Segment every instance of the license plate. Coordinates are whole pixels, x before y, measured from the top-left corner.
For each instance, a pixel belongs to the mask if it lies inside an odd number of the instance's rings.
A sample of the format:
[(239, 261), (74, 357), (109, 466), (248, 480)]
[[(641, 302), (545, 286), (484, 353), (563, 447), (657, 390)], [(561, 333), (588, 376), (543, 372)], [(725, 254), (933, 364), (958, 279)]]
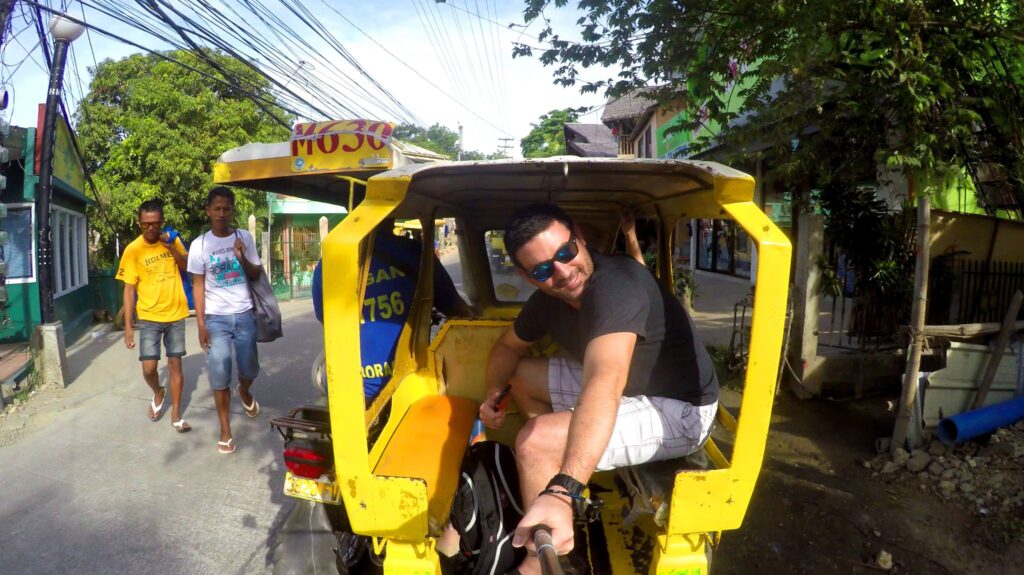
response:
[(338, 504), (340, 501), (340, 493), (337, 485), (333, 482), (304, 478), (296, 476), (287, 471), (284, 484), (284, 491), (285, 495), (317, 502), (332, 504)]

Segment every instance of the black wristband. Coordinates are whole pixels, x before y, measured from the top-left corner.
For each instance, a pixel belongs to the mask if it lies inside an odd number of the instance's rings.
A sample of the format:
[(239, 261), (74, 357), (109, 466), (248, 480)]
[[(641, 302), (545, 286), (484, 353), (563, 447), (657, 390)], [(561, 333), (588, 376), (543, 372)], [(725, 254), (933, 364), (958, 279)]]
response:
[(551, 495), (555, 495), (562, 496), (568, 498), (567, 503), (571, 506), (573, 506), (573, 502), (578, 498), (581, 498), (581, 496), (574, 496), (570, 493), (565, 491), (553, 489), (548, 488), (540, 492), (537, 496)]
[(591, 499), (565, 491), (548, 488), (539, 493), (538, 497), (546, 495), (556, 495), (565, 497), (569, 499), (567, 502), (572, 510), (574, 520), (578, 522), (594, 522), (598, 517), (598, 513), (604, 503), (599, 499)]
[(552, 487), (561, 487), (567, 490), (572, 495), (577, 496), (581, 496), (585, 488), (585, 485), (567, 474), (559, 473), (552, 478), (547, 485), (548, 490)]

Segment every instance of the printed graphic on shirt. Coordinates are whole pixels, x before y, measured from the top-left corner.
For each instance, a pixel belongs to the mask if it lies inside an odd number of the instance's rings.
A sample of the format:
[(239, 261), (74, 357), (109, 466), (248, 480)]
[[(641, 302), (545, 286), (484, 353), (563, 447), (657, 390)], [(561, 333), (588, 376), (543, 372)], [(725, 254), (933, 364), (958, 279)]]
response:
[(209, 260), (207, 263), (208, 275), (212, 279), (213, 283), (219, 287), (228, 287), (243, 283), (245, 282), (244, 272), (239, 260), (235, 257), (233, 247), (228, 247), (214, 250), (210, 253)]
[(360, 339), (362, 355), (361, 375), (364, 380), (364, 392), (367, 398), (375, 397), (392, 377), (395, 352), (400, 334), (410, 310), (410, 303), (415, 290), (415, 280), (388, 262), (371, 260), (363, 304)]
[(173, 256), (169, 251), (165, 251), (157, 255), (145, 258), (143, 262), (146, 272), (156, 282), (172, 281), (179, 282), (181, 279), (176, 262), (164, 262), (169, 259), (173, 260)]
[(136, 310), (138, 318), (143, 320), (169, 322), (179, 320), (188, 315), (187, 299), (184, 292), (179, 268), (171, 249), (181, 255), (185, 255), (183, 247), (179, 242), (169, 247), (161, 243), (147, 244), (141, 236), (127, 246), (121, 260), (116, 278), (136, 288)]

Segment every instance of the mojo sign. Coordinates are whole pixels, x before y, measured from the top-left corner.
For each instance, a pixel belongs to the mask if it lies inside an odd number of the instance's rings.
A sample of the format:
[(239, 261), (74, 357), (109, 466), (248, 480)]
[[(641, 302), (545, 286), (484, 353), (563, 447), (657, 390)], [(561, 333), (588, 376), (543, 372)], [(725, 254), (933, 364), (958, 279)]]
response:
[(368, 168), (386, 169), (392, 166), (391, 136), (395, 127), (392, 123), (364, 120), (342, 120), (316, 123), (300, 123), (295, 125), (290, 142), (292, 160), (291, 164), (292, 172), (303, 172)]

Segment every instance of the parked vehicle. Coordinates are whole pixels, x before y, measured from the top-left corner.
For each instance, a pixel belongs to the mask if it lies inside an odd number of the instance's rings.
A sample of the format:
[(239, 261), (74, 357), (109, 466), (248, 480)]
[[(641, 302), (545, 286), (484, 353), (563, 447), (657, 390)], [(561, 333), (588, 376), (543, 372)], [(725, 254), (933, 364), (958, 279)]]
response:
[[(623, 209), (660, 222), (656, 270), (658, 280), (672, 287), (673, 231), (679, 218), (733, 218), (757, 244), (758, 263), (748, 362), (739, 419), (720, 407), (718, 422), (730, 440), (706, 443), (706, 466), (684, 461), (664, 462), (595, 475), (588, 488), (606, 502), (600, 519), (580, 529), (575, 553), (585, 554), (595, 573), (707, 573), (722, 531), (740, 528), (761, 466), (776, 385), (787, 298), (791, 243), (753, 202), (754, 182), (749, 175), (711, 162), (563, 157), (520, 161), (411, 163), (399, 144), (387, 141), (377, 152), (387, 161), (369, 166), (338, 159), (329, 170), (294, 171), (312, 160), (279, 152), (297, 149), (288, 143), (242, 148), (226, 153), (217, 164), (215, 181), (347, 205), (352, 191), (365, 191), (365, 198), (323, 241), (326, 374), (329, 381), (326, 405), (300, 407), (273, 423), (285, 439), (285, 495), (321, 504), (333, 531), (339, 572), (373, 572), (382, 564), (387, 573), (437, 573), (440, 569), (434, 544), (446, 522), (485, 384), (484, 370), (491, 345), (516, 315), (533, 288), (495, 256), (494, 232), (501, 232), (512, 209), (532, 202), (554, 202), (609, 240), (598, 249), (610, 249)], [(400, 336), (393, 377), (370, 406), (364, 405), (359, 342), (360, 319), (374, 228), (387, 217), (421, 220), (424, 237), (416, 295)], [(431, 335), (434, 218), (455, 218), (462, 289), (473, 310), (469, 317), (449, 318)], [(502, 428), (486, 437), (511, 445), (523, 421), (513, 410)], [(356, 136), (316, 130), (317, 137), (342, 139), (321, 149), (340, 150), (348, 137), (352, 148)], [(368, 435), (371, 425), (387, 408), (391, 412), (375, 441)]]

